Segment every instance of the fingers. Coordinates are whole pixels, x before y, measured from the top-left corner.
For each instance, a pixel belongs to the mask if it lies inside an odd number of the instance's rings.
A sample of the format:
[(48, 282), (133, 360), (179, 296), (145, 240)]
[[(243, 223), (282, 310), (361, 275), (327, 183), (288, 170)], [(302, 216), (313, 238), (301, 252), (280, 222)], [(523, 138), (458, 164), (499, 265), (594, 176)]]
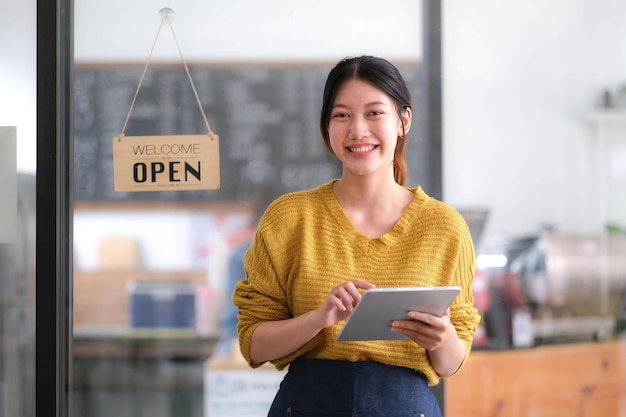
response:
[(440, 317), (426, 313), (415, 311), (410, 311), (407, 315), (407, 319), (401, 320), (395, 320), (391, 322), (391, 331), (403, 334), (427, 350), (433, 350), (440, 346), (450, 330), (451, 324), (449, 320), (449, 308), (444, 315)]
[(349, 317), (354, 308), (361, 298), (361, 292), (375, 286), (375, 285), (363, 280), (357, 279), (358, 280), (348, 281), (333, 287), (320, 308), (316, 309), (314, 315), (319, 328), (325, 328)]
[(356, 279), (358, 280), (349, 281), (333, 288), (330, 295), (334, 298), (335, 304), (341, 311), (352, 311), (361, 298), (361, 290), (364, 290), (375, 287), (375, 285), (364, 280)]
[(366, 290), (375, 287), (375, 285), (369, 282), (365, 281), (361, 279), (356, 279), (350, 282), (357, 288)]
[(417, 311), (410, 311), (407, 313), (407, 317), (412, 320), (423, 322), (432, 326), (436, 327), (440, 325), (445, 325), (446, 322), (449, 321), (450, 315), (450, 309), (448, 308), (442, 316), (436, 316), (428, 313)]
[(437, 347), (441, 342), (443, 334), (433, 327), (425, 323), (412, 320), (394, 320), (391, 324), (391, 331), (403, 334), (427, 350), (431, 350)]
[(395, 320), (391, 322), (391, 330), (399, 332), (404, 334), (412, 338), (412, 335), (416, 335), (431, 336), (437, 333), (437, 329), (434, 327), (424, 322), (413, 320)]
[(356, 286), (352, 282), (348, 282), (334, 288), (331, 292), (331, 296), (333, 296), (335, 301), (335, 305), (342, 311), (352, 311), (354, 307), (360, 298), (360, 294)]

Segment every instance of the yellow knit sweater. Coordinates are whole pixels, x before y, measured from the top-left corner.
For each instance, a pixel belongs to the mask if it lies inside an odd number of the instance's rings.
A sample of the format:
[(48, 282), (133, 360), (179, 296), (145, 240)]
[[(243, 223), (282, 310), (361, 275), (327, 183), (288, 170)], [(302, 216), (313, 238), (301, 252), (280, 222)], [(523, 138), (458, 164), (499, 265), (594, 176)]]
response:
[[(260, 221), (255, 238), (244, 259), (246, 279), (238, 283), (232, 298), (239, 311), (238, 333), (242, 354), (251, 365), (249, 353), (251, 337), (256, 327), (263, 322), (290, 318), (318, 308), (323, 302), (332, 287), (348, 280), (360, 278), (382, 287), (459, 285), (462, 289), (451, 307), (451, 320), (465, 345), (467, 358), (479, 319), (471, 289), (475, 264), (475, 256), (469, 229), (461, 215), (451, 207), (430, 197), (420, 187), (411, 189), (416, 197), (391, 231), (376, 239), (367, 238), (356, 230), (334, 196), (331, 181), (316, 189), (288, 194), (272, 203)], [(272, 361), (276, 368), (283, 369), (297, 357), (353, 361), (375, 361), (422, 371), (430, 385), (438, 384), (439, 377), (429, 363), (425, 350), (412, 341), (337, 342), (336, 338), (344, 322), (340, 322), (325, 329), (291, 355)]]

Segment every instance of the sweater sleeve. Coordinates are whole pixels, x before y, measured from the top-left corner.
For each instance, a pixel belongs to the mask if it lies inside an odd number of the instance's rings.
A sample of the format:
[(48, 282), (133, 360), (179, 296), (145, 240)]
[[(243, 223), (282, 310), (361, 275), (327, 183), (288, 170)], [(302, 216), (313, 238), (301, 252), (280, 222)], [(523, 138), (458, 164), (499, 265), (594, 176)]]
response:
[(246, 278), (238, 283), (233, 294), (233, 303), (238, 309), (238, 319), (237, 330), (239, 334), (239, 342), (242, 355), (252, 367), (257, 367), (262, 364), (253, 365), (250, 359), (250, 345), (253, 332), (260, 324), (266, 321), (273, 321), (286, 319), (292, 317), (288, 304), (284, 288), (282, 288), (262, 233), (258, 231), (250, 247), (244, 257), (244, 267)]
[(455, 327), (458, 336), (465, 345), (465, 357), (457, 370), (460, 370), (470, 354), (474, 335), (481, 317), (474, 306), (474, 302), (472, 286), (475, 269), (475, 253), (469, 229), (467, 225), (459, 214), (459, 231), (460, 237), (456, 255), (456, 266), (453, 281), (461, 287), (461, 291), (457, 298), (450, 308), (451, 321)]

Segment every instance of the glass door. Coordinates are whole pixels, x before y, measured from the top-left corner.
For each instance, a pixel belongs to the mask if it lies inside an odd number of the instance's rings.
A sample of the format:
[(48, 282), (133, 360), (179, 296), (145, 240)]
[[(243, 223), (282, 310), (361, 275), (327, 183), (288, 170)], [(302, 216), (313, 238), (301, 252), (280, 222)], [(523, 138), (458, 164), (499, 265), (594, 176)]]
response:
[[(420, 109), (425, 92), (423, 86), (421, 1), (392, 1), (393, 7), (378, 9), (375, 2), (331, 1), (300, 3), (270, 2), (200, 3), (176, 2), (163, 9), (148, 2), (114, 4), (75, 0), (74, 111), (74, 158), (73, 389), (72, 412), (77, 416), (132, 415), (168, 416), (255, 415), (268, 407), (282, 373), (269, 369), (254, 374), (243, 362), (232, 337), (233, 327), (224, 318), (231, 309), (229, 275), (231, 257), (239, 255), (253, 234), (256, 212), (279, 194), (316, 187), (341, 175), (340, 166), (324, 147), (318, 127), (324, 81), (329, 69), (342, 57), (366, 52), (391, 58), (404, 72)], [(220, 184), (219, 190), (116, 192), (113, 139), (124, 132), (129, 142), (143, 136), (206, 134), (208, 127), (219, 136)], [(429, 159), (427, 142), (417, 139), (425, 123), (416, 123), (410, 150), (411, 181), (439, 185), (438, 158)], [(350, 35), (382, 23), (389, 25), (385, 37)], [(153, 172), (149, 163), (147, 180), (176, 174)], [(322, 27), (336, 27), (331, 31), (318, 30)], [(425, 112), (415, 111), (421, 121)], [(157, 150), (171, 151), (170, 145)]]
[(37, 94), (36, 35), (36, 2), (32, 0), (13, 5), (0, 15), (0, 53), (3, 57), (0, 67), (0, 416), (35, 416), (35, 375), (36, 249), (35, 223), (36, 211), (36, 133), (37, 121), (36, 100)]
[[(228, 261), (253, 233), (255, 191), (266, 187), (282, 193), (310, 187), (338, 175), (338, 168), (320, 147), (316, 122), (324, 73), (341, 57), (366, 53), (388, 57), (400, 66), (411, 85), (417, 107), (410, 158), (410, 181), (464, 212), (476, 241), (478, 266), (474, 291), (482, 320), (470, 358), (458, 374), (445, 381), (445, 416), (483, 415), (513, 405), (527, 414), (556, 415), (597, 411), (618, 416), (625, 401), (625, 316), (624, 135), (624, 7), (621, 2), (586, 0), (575, 3), (559, 0), (547, 6), (539, 0), (504, 6), (488, 0), (470, 3), (394, 1), (390, 3), (318, 1), (300, 4), (239, 2), (215, 5), (171, 3), (173, 14), (142, 0), (118, 5), (82, 0), (25, 5), (37, 18), (37, 115), (25, 121), (17, 100), (3, 101), (2, 126), (17, 127), (18, 156), (34, 124), (37, 130), (35, 193), (35, 255), (31, 255), (32, 212), (19, 210), (15, 217), (26, 237), (2, 244), (2, 260), (23, 258), (24, 278), (4, 278), (0, 303), (3, 309), (2, 330), (18, 337), (2, 338), (0, 413), (31, 412), (50, 416), (151, 415), (217, 416), (239, 411), (236, 406), (267, 405), (276, 387), (277, 373), (251, 373), (227, 338), (221, 319), (228, 306)], [(201, 192), (117, 192), (114, 188), (112, 139), (124, 131), (128, 136), (204, 134), (201, 107), (220, 141), (221, 189)], [(19, 204), (28, 204), (19, 164), (14, 192), (2, 190)], [(2, 73), (2, 89), (14, 87), (14, 73), (30, 66), (18, 59), (20, 69)], [(18, 34), (30, 42), (33, 31), (6, 24), (0, 28)], [(164, 14), (173, 17), (156, 37)], [(35, 390), (29, 365), (35, 360)], [(36, 313), (36, 340), (30, 326)], [(35, 289), (29, 270), (35, 263)], [(25, 376), (14, 382), (18, 368)]]

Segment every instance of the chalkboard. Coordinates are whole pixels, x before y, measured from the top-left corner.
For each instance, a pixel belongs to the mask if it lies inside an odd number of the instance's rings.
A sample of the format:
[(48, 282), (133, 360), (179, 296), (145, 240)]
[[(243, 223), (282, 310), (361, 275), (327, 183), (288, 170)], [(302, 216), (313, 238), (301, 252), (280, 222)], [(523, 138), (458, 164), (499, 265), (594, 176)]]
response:
[[(143, 70), (143, 66), (76, 66), (74, 73), (74, 197), (76, 201), (147, 200), (204, 201), (236, 201), (248, 198), (254, 189), (262, 185), (272, 184), (283, 192), (312, 188), (341, 175), (341, 165), (326, 149), (319, 133), (319, 118), (324, 82), (332, 65), (311, 66), (190, 66), (191, 75), (212, 131), (220, 136), (220, 190), (127, 193), (113, 191), (112, 138), (120, 134)], [(184, 67), (151, 65), (147, 71), (124, 133), (128, 136), (204, 134), (207, 130)], [(419, 152), (419, 106), (422, 82), (419, 64), (399, 66), (413, 95), (415, 117), (407, 157), (410, 168), (410, 179), (414, 182), (427, 179), (427, 161), (419, 161), (427, 155)]]

